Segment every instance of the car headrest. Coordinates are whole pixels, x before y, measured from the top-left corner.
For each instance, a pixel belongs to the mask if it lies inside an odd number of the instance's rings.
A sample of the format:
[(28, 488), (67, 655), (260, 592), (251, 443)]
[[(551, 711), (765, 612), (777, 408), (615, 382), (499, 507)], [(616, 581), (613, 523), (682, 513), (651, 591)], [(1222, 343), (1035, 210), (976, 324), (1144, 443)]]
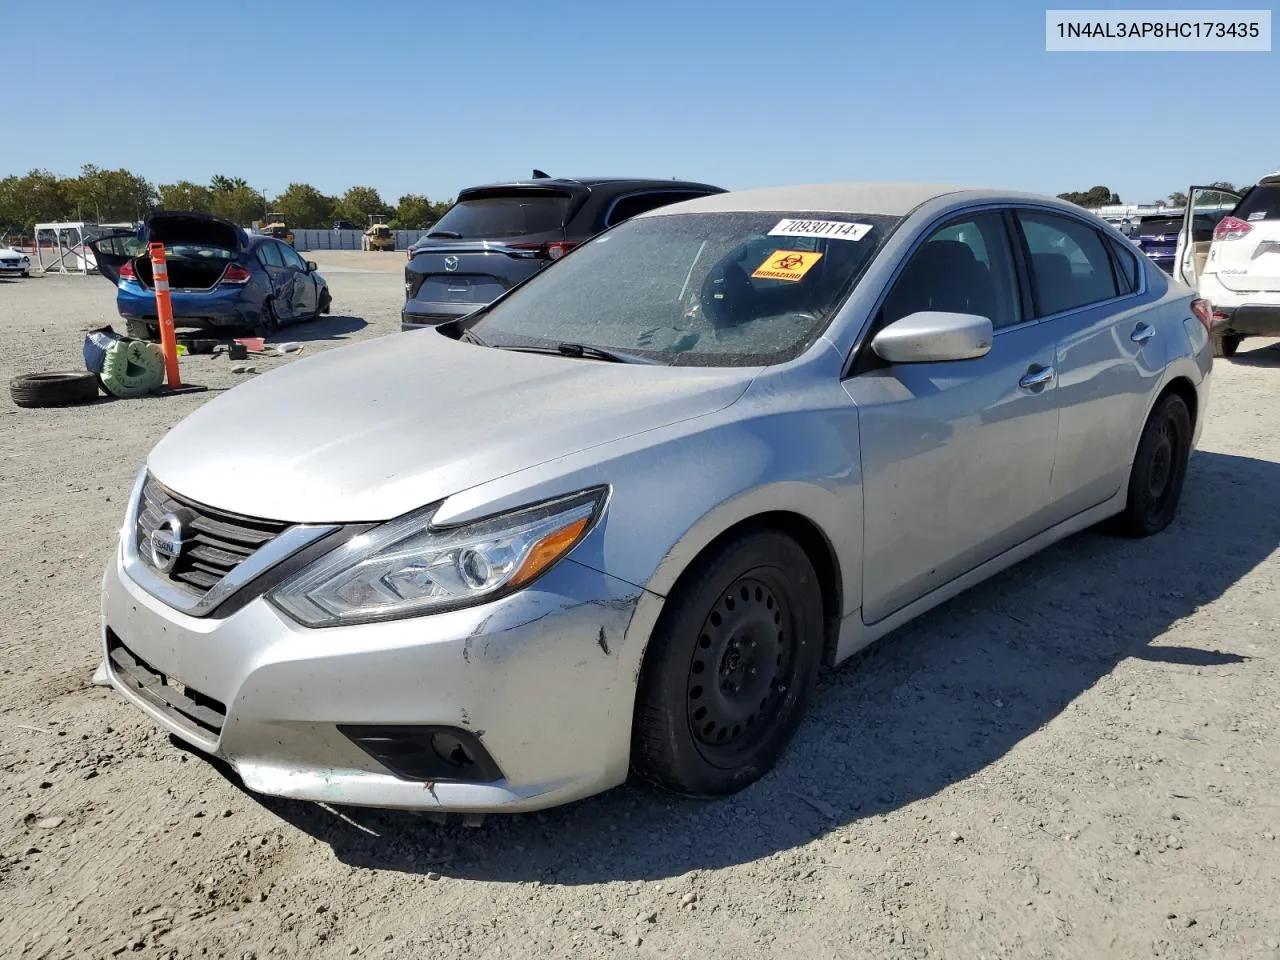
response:
[(735, 262), (727, 262), (712, 270), (704, 281), (699, 295), (704, 316), (717, 328), (730, 327), (743, 323), (753, 315), (755, 296), (755, 291), (745, 270)]

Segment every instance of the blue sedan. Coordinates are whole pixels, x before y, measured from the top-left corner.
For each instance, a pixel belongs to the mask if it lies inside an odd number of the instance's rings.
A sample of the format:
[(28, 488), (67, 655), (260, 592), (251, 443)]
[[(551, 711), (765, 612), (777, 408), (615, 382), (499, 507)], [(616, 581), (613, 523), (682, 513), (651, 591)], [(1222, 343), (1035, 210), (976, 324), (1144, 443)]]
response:
[(203, 328), (246, 328), (261, 336), (271, 336), (281, 324), (313, 319), (330, 310), (331, 298), (327, 283), (313, 262), (303, 260), (291, 246), (269, 237), (250, 234), (234, 224), (204, 214), (161, 212), (152, 215), (137, 232), (117, 231), (98, 238), (90, 243), (100, 273), (117, 285), (117, 308), (131, 337), (158, 340), (158, 322), (148, 243), (164, 243), (175, 326)]

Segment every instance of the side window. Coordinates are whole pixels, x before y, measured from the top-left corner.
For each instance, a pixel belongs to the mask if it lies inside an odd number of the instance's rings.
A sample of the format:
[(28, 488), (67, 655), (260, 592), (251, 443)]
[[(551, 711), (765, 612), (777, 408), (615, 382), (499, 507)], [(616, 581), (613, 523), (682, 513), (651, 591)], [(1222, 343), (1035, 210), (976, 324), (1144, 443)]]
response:
[(612, 226), (645, 212), (674, 203), (705, 195), (700, 193), (685, 191), (662, 191), (645, 193), (622, 197), (614, 205), (607, 215), (605, 226)]
[(280, 253), (280, 245), (270, 240), (269, 242), (262, 243), (258, 251), (260, 259), (265, 265), (275, 267), (283, 267), (284, 263)]
[(1139, 266), (1136, 256), (1123, 244), (1109, 239), (1108, 242), (1111, 246), (1117, 268), (1117, 278), (1121, 294), (1135, 293), (1139, 288)]
[(998, 213), (983, 213), (950, 223), (937, 230), (911, 257), (886, 298), (876, 325), (882, 327), (914, 312), (935, 311), (976, 314), (990, 318), (997, 329), (1014, 325), (1022, 319), (1010, 245), (1002, 216)]
[(1045, 316), (1103, 301), (1117, 296), (1116, 278), (1102, 236), (1092, 228), (1071, 218), (1031, 211), (1019, 211), (1017, 217), (1030, 254), (1032, 285), (1039, 316)]
[(293, 248), (286, 245), (274, 244), (283, 258), (285, 266), (299, 270), (304, 271), (306, 270), (305, 262), (296, 252)]

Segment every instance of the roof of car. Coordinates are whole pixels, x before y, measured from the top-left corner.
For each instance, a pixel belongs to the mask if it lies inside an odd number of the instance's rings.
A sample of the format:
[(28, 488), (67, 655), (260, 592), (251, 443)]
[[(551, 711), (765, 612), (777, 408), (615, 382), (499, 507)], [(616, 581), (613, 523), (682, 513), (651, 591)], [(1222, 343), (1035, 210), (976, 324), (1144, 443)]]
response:
[(466, 188), (461, 192), (498, 189), (506, 187), (597, 187), (606, 186), (628, 188), (674, 187), (679, 188), (690, 187), (722, 192), (724, 188), (702, 182), (671, 179), (624, 177), (583, 177), (579, 178), (559, 177), (521, 179), (480, 184)]
[(671, 212), (726, 212), (813, 211), (879, 215), (903, 216), (924, 202), (946, 194), (970, 190), (960, 186), (920, 183), (879, 182), (816, 184), (746, 189), (699, 198), (643, 214), (647, 216)]

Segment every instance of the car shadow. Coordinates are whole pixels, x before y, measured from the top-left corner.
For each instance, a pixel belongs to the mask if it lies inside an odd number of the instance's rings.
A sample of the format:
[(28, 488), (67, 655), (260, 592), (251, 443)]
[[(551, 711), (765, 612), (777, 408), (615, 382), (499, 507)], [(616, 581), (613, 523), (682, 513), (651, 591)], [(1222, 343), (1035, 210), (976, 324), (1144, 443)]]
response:
[(341, 863), (414, 875), (433, 871), (458, 878), (574, 884), (663, 878), (752, 861), (800, 845), (843, 825), (893, 811), (976, 774), (1040, 729), (1126, 658), (1135, 657), (1175, 669), (1227, 670), (1248, 660), (1243, 654), (1155, 643), (1176, 621), (1215, 601), (1280, 546), (1280, 502), (1259, 502), (1257, 491), (1280, 488), (1280, 464), (1203, 451), (1192, 458), (1181, 512), (1171, 528), (1148, 540), (1127, 540), (1088, 530), (1006, 571), (896, 632), (865, 654), (825, 675), (808, 719), (772, 774), (737, 795), (713, 802), (683, 800), (644, 786), (630, 785), (541, 814), (490, 816), (476, 829), (454, 821), (442, 825), (414, 814), (313, 804), (251, 795), (256, 803), (329, 846)]
[(1214, 362), (1221, 363), (1225, 362), (1249, 366), (1274, 367), (1280, 366), (1280, 343), (1267, 343), (1253, 349), (1249, 349), (1249, 343), (1247, 339), (1241, 346), (1238, 353), (1228, 361), (1219, 360)]
[(323, 315), (314, 320), (284, 325), (269, 338), (267, 342), (313, 342), (329, 340), (343, 340), (365, 328), (368, 324), (363, 318), (346, 315)]

